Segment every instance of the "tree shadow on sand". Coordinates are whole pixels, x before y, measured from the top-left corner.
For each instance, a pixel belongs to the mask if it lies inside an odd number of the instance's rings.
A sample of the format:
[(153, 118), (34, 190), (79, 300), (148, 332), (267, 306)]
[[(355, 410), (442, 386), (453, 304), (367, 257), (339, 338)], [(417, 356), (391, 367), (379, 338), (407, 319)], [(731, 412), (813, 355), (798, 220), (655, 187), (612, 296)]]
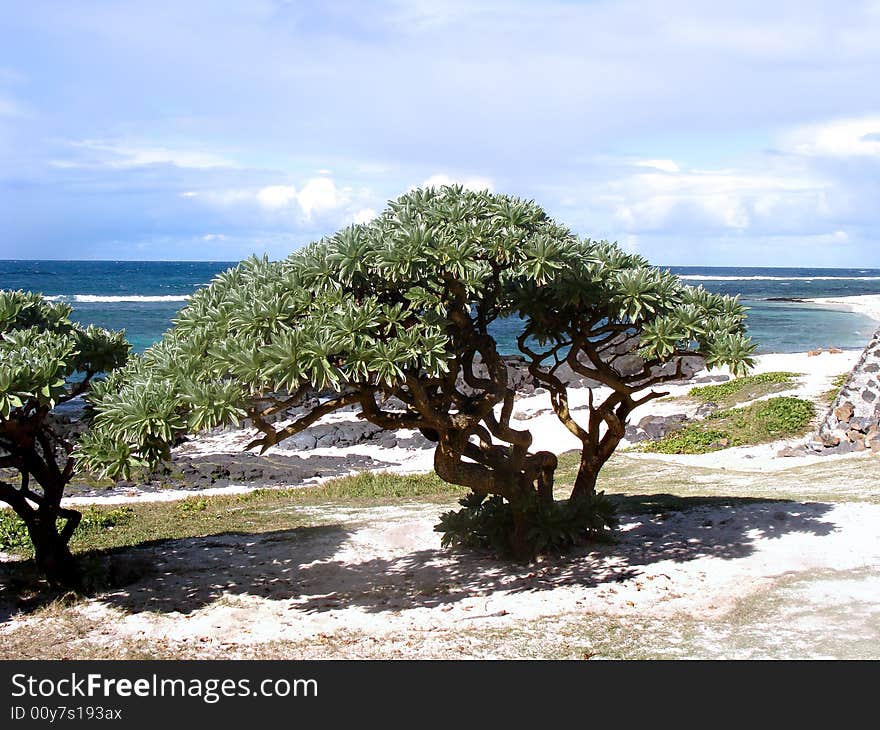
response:
[[(174, 611), (189, 612), (209, 604), (230, 592), (277, 597), (298, 594), (299, 575), (304, 565), (331, 558), (352, 533), (341, 525), (301, 527), (257, 533), (225, 532), (204, 537), (149, 541), (134, 547), (85, 552), (78, 556), (85, 575), (86, 584), (92, 584), (101, 599), (140, 611)], [(33, 560), (0, 564), (0, 624), (17, 614), (29, 613), (64, 596), (41, 584)]]
[(152, 568), (137, 584), (102, 595), (101, 599), (129, 611), (153, 611), (191, 613), (227, 595), (245, 594), (292, 601), (290, 609), (310, 613), (355, 606), (373, 612), (438, 607), (493, 592), (540, 592), (563, 586), (590, 587), (635, 579), (645, 566), (666, 560), (682, 562), (708, 557), (734, 560), (754, 554), (756, 540), (779, 538), (796, 532), (825, 537), (837, 528), (823, 519), (833, 505), (813, 503), (751, 502), (729, 498), (672, 498), (687, 508), (692, 502), (697, 506), (682, 512), (653, 512), (656, 504), (668, 504), (668, 495), (633, 496), (631, 505), (647, 505), (647, 513), (624, 515), (614, 544), (594, 544), (561, 556), (525, 565), (501, 561), (485, 556), (434, 549), (416, 550), (388, 557), (375, 557), (360, 561), (335, 554), (351, 534), (341, 527), (321, 528), (321, 534), (303, 529), (253, 535), (234, 535), (166, 542), (145, 554), (142, 549), (128, 552), (129, 559), (146, 560)]

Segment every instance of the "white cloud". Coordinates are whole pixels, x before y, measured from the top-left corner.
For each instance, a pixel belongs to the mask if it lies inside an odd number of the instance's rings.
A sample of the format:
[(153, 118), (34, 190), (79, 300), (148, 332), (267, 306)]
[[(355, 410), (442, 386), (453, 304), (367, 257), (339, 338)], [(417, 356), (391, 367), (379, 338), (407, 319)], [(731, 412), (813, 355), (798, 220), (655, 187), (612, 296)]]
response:
[(440, 173), (433, 175), (422, 182), (419, 187), (427, 188), (430, 187), (440, 187), (446, 185), (458, 184), (466, 189), (476, 191), (488, 190), (493, 191), (493, 184), (491, 180), (484, 177), (475, 177), (459, 178)]
[(241, 225), (266, 231), (284, 230), (292, 233), (298, 230), (329, 233), (353, 222), (366, 222), (374, 218), (380, 202), (369, 188), (340, 185), (328, 176), (308, 178), (301, 186), (290, 184), (275, 184), (259, 187), (188, 191), (178, 194), (196, 204), (222, 210), (224, 226), (236, 221)]
[(313, 213), (318, 213), (339, 208), (345, 201), (345, 194), (337, 188), (333, 180), (326, 177), (320, 177), (309, 180), (296, 197), (301, 209), (307, 218), (311, 218)]
[(233, 162), (217, 154), (201, 149), (175, 149), (168, 147), (109, 142), (100, 140), (84, 140), (71, 143), (75, 148), (98, 154), (98, 158), (84, 163), (71, 163), (71, 165), (86, 166), (96, 165), (117, 168), (130, 168), (166, 164), (182, 168), (197, 169), (230, 168), (235, 166)]
[(376, 211), (370, 208), (364, 208), (355, 212), (352, 218), (352, 222), (360, 224), (369, 222), (377, 215)]
[(614, 215), (620, 225), (629, 232), (669, 229), (710, 228), (746, 230), (759, 218), (765, 223), (779, 212), (792, 208), (799, 210), (815, 209), (822, 197), (823, 185), (821, 180), (779, 170), (740, 170), (734, 169), (702, 170), (688, 169), (679, 171), (640, 173), (615, 180), (606, 186), (603, 198), (614, 206)]
[(880, 115), (855, 119), (841, 119), (819, 124), (803, 126), (788, 133), (783, 139), (783, 149), (798, 155), (813, 157), (847, 158), (852, 157), (880, 157)]
[(226, 240), (226, 236), (223, 234), (207, 233), (209, 234), (205, 234), (200, 238), (204, 241), (208, 242), (217, 240), (220, 241)]
[(275, 210), (287, 207), (293, 202), (297, 200), (297, 192), (294, 186), (276, 185), (263, 187), (256, 194), (256, 198), (259, 204), (264, 208), (271, 210)]
[(339, 189), (331, 178), (324, 177), (309, 179), (299, 191), (293, 185), (272, 185), (261, 188), (256, 194), (256, 200), (262, 208), (271, 211), (281, 211), (296, 205), (307, 220), (318, 214), (342, 207), (348, 200), (347, 191)]

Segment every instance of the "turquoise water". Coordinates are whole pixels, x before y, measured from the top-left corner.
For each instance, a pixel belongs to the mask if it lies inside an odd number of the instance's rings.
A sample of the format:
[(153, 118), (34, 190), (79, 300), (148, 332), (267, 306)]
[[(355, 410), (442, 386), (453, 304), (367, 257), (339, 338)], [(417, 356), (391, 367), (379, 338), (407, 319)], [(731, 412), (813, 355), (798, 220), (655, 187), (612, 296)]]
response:
[[(208, 283), (214, 275), (230, 266), (232, 262), (116, 262), (94, 261), (0, 261), (0, 288), (29, 290), (70, 302), (77, 320), (114, 329), (124, 328), (134, 348), (141, 351), (160, 338), (190, 293)], [(880, 294), (880, 270), (858, 269), (803, 269), (669, 267), (688, 283), (724, 294), (739, 294), (750, 309), (748, 323), (751, 336), (759, 343), (759, 352), (795, 352), (822, 347), (862, 348), (877, 325), (867, 317), (847, 312), (823, 310), (807, 303), (771, 300), (780, 297), (793, 299)], [(514, 353), (518, 321), (496, 322), (494, 333), (503, 352)]]

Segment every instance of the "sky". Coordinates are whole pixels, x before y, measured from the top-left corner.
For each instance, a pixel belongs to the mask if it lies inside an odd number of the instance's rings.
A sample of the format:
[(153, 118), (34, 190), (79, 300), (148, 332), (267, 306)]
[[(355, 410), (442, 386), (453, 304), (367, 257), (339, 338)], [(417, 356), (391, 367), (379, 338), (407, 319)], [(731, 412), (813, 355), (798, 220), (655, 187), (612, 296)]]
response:
[(880, 1), (703, 3), (668, 0), (429, 1), (153, 0), (146, 2), (0, 0), (0, 259), (237, 260), (257, 252), (277, 259), (348, 224), (367, 220), (408, 189), (451, 182), (536, 200), (551, 216), (587, 237), (612, 240), (660, 265), (880, 267)]

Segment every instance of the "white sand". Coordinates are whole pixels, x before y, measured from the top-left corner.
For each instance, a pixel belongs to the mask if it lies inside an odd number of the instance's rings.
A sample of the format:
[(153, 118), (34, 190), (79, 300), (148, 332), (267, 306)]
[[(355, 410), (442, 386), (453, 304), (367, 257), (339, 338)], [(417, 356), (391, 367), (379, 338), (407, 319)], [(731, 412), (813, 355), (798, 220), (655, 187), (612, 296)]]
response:
[[(147, 642), (153, 651), (185, 652), (188, 656), (395, 657), (545, 656), (572, 649), (601, 655), (610, 648), (593, 636), (576, 633), (604, 623), (617, 627), (611, 646), (620, 651), (624, 640), (640, 642), (631, 650), (671, 655), (735, 655), (714, 637), (731, 623), (746, 623), (758, 639), (737, 653), (758, 657), (773, 654), (773, 616), (783, 609), (817, 606), (809, 626), (797, 634), (808, 656), (816, 635), (826, 633), (825, 612), (842, 612), (872, 589), (880, 554), (880, 504), (763, 503), (633, 518), (621, 527), (619, 544), (522, 567), (438, 550), (436, 532), (437, 504), (376, 508), (347, 517), (359, 527), (301, 538), (295, 534), (225, 535), (133, 550), (129, 557), (150, 571), (140, 582), (68, 609), (67, 623), (81, 626), (78, 641), (113, 649), (131, 641)], [(744, 602), (769, 596), (794, 582), (799, 598), (774, 607), (769, 617), (741, 617)], [(38, 624), (44, 632), (52, 629), (53, 617), (17, 617), (0, 627), (0, 636)], [(842, 598), (832, 588), (844, 576), (853, 599)], [(705, 646), (687, 635), (689, 625), (710, 636)], [(866, 643), (867, 653), (880, 654), (880, 643)], [(647, 622), (663, 630), (640, 631)], [(564, 626), (574, 637), (556, 636)], [(869, 621), (868, 630), (877, 633), (877, 623)], [(62, 650), (75, 657), (75, 646)], [(860, 617), (844, 616), (844, 624)]]
[(880, 295), (857, 295), (855, 296), (825, 298), (813, 298), (804, 300), (820, 305), (824, 308), (835, 309), (860, 313), (880, 322)]

